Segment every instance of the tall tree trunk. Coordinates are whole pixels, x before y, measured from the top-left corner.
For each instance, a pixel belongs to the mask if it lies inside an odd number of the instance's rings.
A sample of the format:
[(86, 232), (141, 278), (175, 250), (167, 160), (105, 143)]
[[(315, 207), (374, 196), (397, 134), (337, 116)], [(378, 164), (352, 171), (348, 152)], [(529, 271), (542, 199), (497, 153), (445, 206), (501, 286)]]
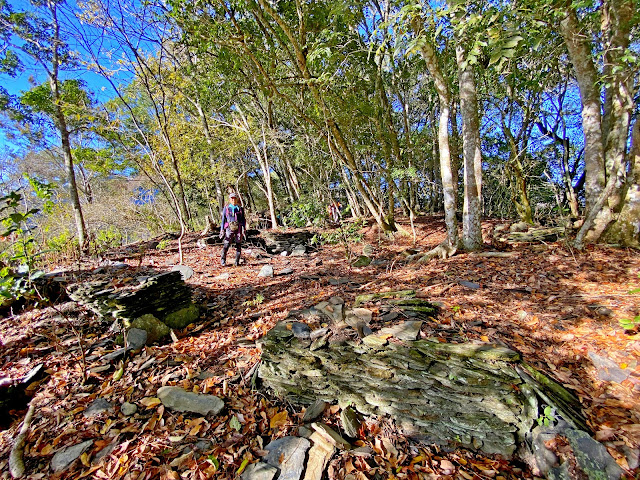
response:
[(585, 183), (586, 207), (589, 211), (605, 186), (605, 171), (600, 94), (598, 86), (598, 73), (592, 61), (590, 39), (581, 32), (576, 15), (573, 10), (568, 10), (565, 17), (560, 23), (560, 31), (563, 37), (573, 64), (580, 91), (582, 107), (582, 123), (585, 146), (585, 166), (586, 176)]
[(69, 183), (70, 197), (78, 238), (79, 246), (82, 251), (85, 251), (87, 247), (87, 232), (80, 201), (78, 193), (69, 133), (62, 105), (62, 100), (59, 89), (59, 61), (60, 28), (57, 16), (57, 6), (55, 2), (48, 2), (47, 4), (52, 16), (52, 20), (54, 31), (54, 47), (52, 53), (52, 67), (49, 73), (49, 83), (54, 104), (56, 119), (56, 125), (60, 134), (65, 168), (67, 179)]
[(632, 136), (632, 144), (629, 156), (631, 168), (622, 209), (615, 220), (611, 225), (604, 235), (605, 240), (612, 242), (620, 243), (627, 246), (640, 247), (640, 120), (636, 118)]
[(606, 47), (604, 72), (608, 73), (609, 85), (605, 90), (604, 115), (601, 115), (600, 80), (591, 52), (591, 37), (582, 33), (575, 10), (570, 7), (565, 11), (565, 17), (559, 25), (575, 70), (582, 101), (582, 123), (585, 142), (585, 160), (587, 204), (585, 220), (575, 239), (575, 247), (582, 248), (585, 243), (597, 241), (624, 206), (623, 189), (627, 183), (626, 147), (629, 133), (630, 117), (634, 104), (630, 74), (622, 58), (630, 43), (630, 34), (635, 12), (634, 2), (630, 0), (613, 0), (604, 3), (601, 9), (602, 37)]
[[(421, 53), (426, 62), (428, 69), (434, 80), (435, 86), (438, 93), (440, 111), (438, 131), (438, 141), (440, 165), (440, 170), (442, 181), (447, 239), (448, 247), (452, 254), (458, 247), (459, 242), (458, 225), (456, 215), (456, 186), (453, 181), (449, 144), (449, 113), (450, 97), (449, 88), (444, 76), (441, 71), (434, 49), (429, 41), (422, 42)], [(416, 18), (412, 24), (413, 30), (417, 36), (423, 31)]]
[(464, 175), (463, 233), (462, 243), (465, 249), (469, 251), (479, 250), (482, 246), (481, 210), (480, 185), (477, 184), (476, 171), (476, 165), (481, 165), (482, 161), (481, 156), (477, 99), (474, 75), (471, 67), (467, 62), (465, 66), (466, 54), (459, 41), (456, 50), (456, 56), (459, 74), (459, 83), (462, 119)]

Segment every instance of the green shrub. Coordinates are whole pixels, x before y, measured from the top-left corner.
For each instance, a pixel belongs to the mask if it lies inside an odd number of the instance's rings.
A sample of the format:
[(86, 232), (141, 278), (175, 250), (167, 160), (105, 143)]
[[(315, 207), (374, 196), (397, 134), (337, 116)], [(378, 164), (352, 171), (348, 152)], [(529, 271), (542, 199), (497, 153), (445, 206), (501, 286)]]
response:
[(284, 223), (289, 226), (294, 226), (300, 228), (306, 226), (310, 223), (314, 225), (318, 225), (325, 219), (325, 215), (323, 205), (319, 203), (316, 199), (309, 199), (305, 200), (300, 200), (292, 204), (287, 212), (284, 216)]
[(109, 226), (108, 228), (98, 231), (95, 235), (95, 240), (92, 241), (95, 253), (100, 253), (110, 249), (121, 245), (123, 240), (122, 234), (117, 228), (113, 226)]

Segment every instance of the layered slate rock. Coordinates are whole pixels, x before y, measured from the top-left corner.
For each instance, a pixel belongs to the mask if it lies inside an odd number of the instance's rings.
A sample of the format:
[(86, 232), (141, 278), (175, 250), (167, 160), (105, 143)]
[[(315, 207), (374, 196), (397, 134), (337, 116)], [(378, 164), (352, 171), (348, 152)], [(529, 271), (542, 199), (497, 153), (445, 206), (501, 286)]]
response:
[[(526, 382), (514, 367), (521, 362), (519, 354), (509, 349), (495, 345), (459, 344), (443, 344), (436, 341), (422, 340), (399, 342), (388, 342), (389, 335), (370, 335), (361, 342), (351, 341), (340, 343), (327, 342), (320, 348), (311, 349), (311, 340), (298, 339), (284, 321), (274, 327), (264, 339), (262, 361), (259, 374), (267, 386), (295, 403), (310, 404), (317, 399), (338, 403), (344, 408), (350, 405), (365, 415), (391, 415), (407, 434), (429, 442), (455, 445), (508, 456), (513, 454), (536, 423), (539, 413), (537, 391), (545, 389), (546, 398), (555, 398), (554, 392), (538, 382), (533, 386)], [(579, 419), (580, 413), (571, 412), (564, 417)]]
[[(192, 303), (192, 293), (190, 287), (183, 281), (183, 273), (178, 270), (142, 277), (137, 280), (120, 288), (115, 287), (109, 281), (97, 281), (74, 284), (67, 287), (69, 297), (104, 318), (115, 319), (130, 332), (134, 329), (144, 330), (147, 334), (146, 343), (152, 343), (169, 334), (170, 328), (182, 329), (199, 318), (199, 307)], [(125, 352), (119, 352), (117, 356)]]
[(307, 231), (291, 232), (281, 232), (265, 231), (261, 233), (261, 238), (268, 253), (273, 254), (279, 254), (286, 251), (294, 256), (303, 255), (310, 249), (311, 239), (315, 236), (314, 232)]
[(97, 281), (74, 284), (67, 287), (69, 297), (90, 309), (100, 316), (131, 320), (150, 313), (160, 319), (164, 319), (169, 313), (178, 311), (191, 305), (192, 292), (189, 287), (182, 279), (182, 274), (178, 271), (170, 271), (146, 277), (141, 277), (137, 284), (121, 288), (117, 288), (111, 285), (109, 281)]

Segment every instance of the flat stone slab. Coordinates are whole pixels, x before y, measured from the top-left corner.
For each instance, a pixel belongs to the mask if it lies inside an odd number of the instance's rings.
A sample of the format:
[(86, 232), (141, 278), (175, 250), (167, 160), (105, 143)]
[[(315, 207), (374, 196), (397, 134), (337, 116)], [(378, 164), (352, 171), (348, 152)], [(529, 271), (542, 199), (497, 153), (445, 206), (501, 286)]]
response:
[(590, 351), (588, 354), (590, 358), (597, 370), (598, 380), (615, 382), (620, 383), (627, 379), (630, 373), (630, 369), (621, 369), (616, 362)]
[(93, 440), (88, 440), (86, 441), (66, 448), (56, 453), (51, 460), (51, 467), (54, 473), (61, 472), (67, 468), (76, 460), (93, 444)]
[(340, 416), (341, 424), (346, 436), (352, 438), (356, 438), (358, 434), (361, 424), (354, 409), (350, 407), (342, 409)]
[(305, 466), (306, 453), (310, 446), (309, 440), (304, 438), (288, 436), (275, 440), (263, 448), (269, 452), (263, 459), (268, 464), (281, 470), (277, 480), (300, 480)]
[(391, 327), (387, 327), (380, 330), (379, 333), (383, 335), (388, 334), (392, 335), (396, 338), (400, 340), (407, 341), (412, 341), (417, 339), (420, 332), (421, 327), (423, 323), (422, 321), (406, 321)]
[(200, 394), (192, 392), (188, 392), (179, 387), (169, 386), (158, 388), (157, 395), (165, 407), (182, 412), (188, 412), (197, 413), (204, 416), (209, 415), (215, 415), (219, 413), (224, 406), (224, 401), (214, 395)]
[(229, 280), (231, 278), (231, 274), (228, 272), (224, 272), (226, 273), (223, 273), (214, 277), (214, 280), (223, 281)]
[(307, 464), (305, 473), (304, 480), (321, 480), (325, 469), (329, 461), (337, 449), (331, 443), (326, 441), (319, 433), (316, 432), (311, 435), (310, 439), (313, 444), (309, 452)]
[(102, 398), (98, 398), (93, 402), (89, 406), (85, 411), (83, 415), (88, 418), (89, 417), (95, 416), (108, 411), (114, 408), (112, 404), (106, 400)]
[(565, 434), (574, 452), (578, 466), (587, 476), (589, 480), (593, 480), (605, 478), (609, 480), (618, 480), (624, 473), (622, 469), (608, 452), (605, 446), (595, 440), (585, 432), (572, 429), (568, 429)]
[(338, 433), (326, 424), (320, 423), (312, 423), (311, 427), (327, 441), (338, 448), (347, 450), (351, 448), (350, 443), (346, 440)]

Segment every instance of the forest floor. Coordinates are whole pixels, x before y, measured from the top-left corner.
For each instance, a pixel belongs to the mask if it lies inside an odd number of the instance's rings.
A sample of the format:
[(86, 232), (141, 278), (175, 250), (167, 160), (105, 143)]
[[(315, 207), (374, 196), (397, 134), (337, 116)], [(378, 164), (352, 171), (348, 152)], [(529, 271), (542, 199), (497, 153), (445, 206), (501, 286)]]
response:
[[(51, 308), (35, 309), (0, 320), (2, 355), (0, 377), (18, 377), (41, 362), (49, 375), (30, 386), (36, 407), (24, 455), (28, 478), (172, 479), (237, 478), (238, 471), (264, 454), (263, 448), (270, 440), (297, 432), (305, 409), (274, 398), (266, 390), (251, 388), (252, 372), (261, 355), (255, 342), (293, 309), (307, 308), (336, 295), (350, 305), (358, 294), (414, 288), (420, 296), (443, 305), (435, 321), (424, 325), (423, 334), (447, 342), (471, 341), (504, 344), (521, 353), (525, 360), (576, 393), (594, 436), (604, 444), (624, 469), (640, 444), (640, 334), (622, 329), (618, 321), (640, 315), (640, 294), (630, 292), (640, 287), (640, 254), (632, 250), (593, 245), (581, 253), (562, 243), (520, 244), (511, 248), (512, 258), (490, 258), (463, 253), (446, 260), (435, 259), (425, 264), (405, 264), (401, 252), (413, 246), (411, 236), (381, 237), (375, 227), (368, 227), (361, 243), (349, 245), (358, 255), (366, 243), (374, 246), (376, 265), (356, 269), (347, 262), (343, 245), (326, 245), (306, 257), (253, 257), (245, 250), (241, 267), (220, 267), (220, 246), (196, 247), (196, 234), (184, 241), (184, 263), (196, 271), (187, 282), (194, 288), (194, 300), (204, 306), (201, 322), (176, 333), (176, 339), (149, 346), (123, 365), (102, 362), (100, 354), (114, 348), (99, 342), (111, 336), (108, 323), (97, 321), (93, 314), (66, 307), (70, 313), (62, 316)], [(372, 447), (374, 454), (366, 459), (342, 450), (331, 460), (326, 474), (329, 479), (445, 478), (533, 478), (526, 466), (517, 462), (483, 456), (464, 450), (450, 450), (414, 443), (398, 434), (386, 419), (368, 419), (355, 445)], [(226, 407), (220, 415), (207, 418), (165, 410), (156, 397), (157, 388), (170, 383), (223, 398)], [(113, 275), (112, 284), (124, 283), (149, 268), (161, 270), (177, 263), (174, 241), (163, 250), (147, 251), (143, 257), (126, 261), (131, 266)], [(52, 475), (49, 464), (54, 452), (88, 438), (95, 442), (68, 471)], [(445, 233), (441, 217), (418, 218), (418, 248), (427, 251), (443, 240)], [(10, 478), (7, 467), (9, 452), (27, 406), (17, 411), (10, 427), (0, 433), (0, 479)], [(100, 415), (85, 417), (85, 408), (100, 397), (116, 406)], [(80, 353), (76, 329), (88, 355), (89, 380), (82, 384)], [(327, 408), (321, 421), (338, 429), (338, 406)], [(136, 414), (125, 417), (118, 408), (125, 401), (139, 405)], [(272, 263), (276, 276), (267, 279), (256, 275), (264, 263)], [(98, 462), (96, 453), (108, 445), (116, 447)], [(96, 260), (79, 265), (85, 273), (100, 265)], [(483, 224), (487, 237), (495, 221)], [(277, 275), (286, 267), (293, 269), (292, 275)], [(346, 279), (350, 282), (333, 285), (332, 279)], [(616, 381), (602, 380), (610, 373)]]

